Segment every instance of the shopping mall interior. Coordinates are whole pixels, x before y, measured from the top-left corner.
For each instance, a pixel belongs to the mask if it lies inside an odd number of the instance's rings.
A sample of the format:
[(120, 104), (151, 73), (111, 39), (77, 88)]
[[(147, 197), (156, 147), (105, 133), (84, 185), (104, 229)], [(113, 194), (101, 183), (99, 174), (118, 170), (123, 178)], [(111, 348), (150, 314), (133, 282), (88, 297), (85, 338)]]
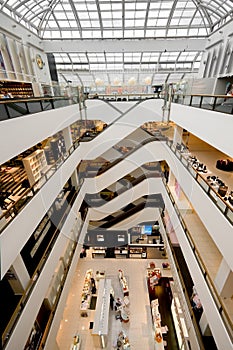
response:
[(233, 119), (233, 3), (229, 0), (198, 1), (190, 0), (161, 1), (155, 0), (88, 0), (34, 1), (0, 0), (0, 261), (1, 265), (0, 300), (1, 349), (8, 350), (126, 350), (233, 350), (233, 150), (232, 141)]

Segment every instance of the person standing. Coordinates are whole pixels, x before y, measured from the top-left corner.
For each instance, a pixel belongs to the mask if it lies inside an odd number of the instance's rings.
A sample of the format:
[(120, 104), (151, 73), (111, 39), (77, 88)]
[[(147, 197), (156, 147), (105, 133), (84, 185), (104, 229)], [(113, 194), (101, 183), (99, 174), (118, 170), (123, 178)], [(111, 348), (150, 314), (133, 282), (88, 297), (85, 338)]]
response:
[(0, 97), (6, 99), (14, 97), (6, 90), (2, 90), (1, 93), (2, 96)]

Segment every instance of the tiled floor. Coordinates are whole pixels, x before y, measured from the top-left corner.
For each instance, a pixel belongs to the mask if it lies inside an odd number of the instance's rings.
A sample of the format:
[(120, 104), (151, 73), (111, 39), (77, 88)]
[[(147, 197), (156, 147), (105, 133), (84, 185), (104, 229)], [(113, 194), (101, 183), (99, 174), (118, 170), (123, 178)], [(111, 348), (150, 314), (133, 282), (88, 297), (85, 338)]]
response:
[[(143, 259), (92, 259), (89, 252), (86, 259), (80, 259), (71, 286), (69, 295), (61, 322), (57, 338), (57, 342), (60, 350), (69, 350), (73, 337), (76, 333), (80, 334), (82, 341), (81, 350), (92, 350), (96, 349), (93, 344), (92, 336), (89, 327), (89, 323), (94, 320), (95, 311), (89, 310), (89, 317), (81, 317), (79, 309), (81, 298), (81, 293), (84, 277), (86, 272), (89, 268), (93, 268), (93, 273), (104, 270), (107, 278), (111, 279), (113, 288), (115, 293), (115, 297), (122, 297), (123, 295), (118, 278), (118, 270), (122, 269), (127, 279), (129, 287), (129, 297), (130, 303), (129, 307), (130, 315), (130, 319), (129, 323), (123, 323), (115, 319), (115, 312), (110, 309), (109, 320), (109, 332), (107, 350), (114, 349), (113, 345), (116, 341), (116, 337), (120, 330), (124, 329), (126, 334), (129, 338), (131, 350), (150, 350), (154, 349), (151, 314), (150, 309), (149, 295), (147, 290), (146, 279), (146, 267), (150, 261), (156, 261), (156, 266), (161, 267), (162, 259), (145, 260)], [(170, 270), (163, 270), (163, 276), (170, 276)], [(98, 283), (97, 285), (97, 294), (98, 292)]]

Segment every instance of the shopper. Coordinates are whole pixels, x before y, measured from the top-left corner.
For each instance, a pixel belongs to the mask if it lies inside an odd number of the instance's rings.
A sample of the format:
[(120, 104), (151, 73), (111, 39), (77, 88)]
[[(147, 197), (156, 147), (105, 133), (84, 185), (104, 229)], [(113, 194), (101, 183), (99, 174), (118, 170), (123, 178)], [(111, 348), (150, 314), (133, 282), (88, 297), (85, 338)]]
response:
[(1, 98), (6, 99), (14, 97), (6, 90), (2, 90), (1, 93)]

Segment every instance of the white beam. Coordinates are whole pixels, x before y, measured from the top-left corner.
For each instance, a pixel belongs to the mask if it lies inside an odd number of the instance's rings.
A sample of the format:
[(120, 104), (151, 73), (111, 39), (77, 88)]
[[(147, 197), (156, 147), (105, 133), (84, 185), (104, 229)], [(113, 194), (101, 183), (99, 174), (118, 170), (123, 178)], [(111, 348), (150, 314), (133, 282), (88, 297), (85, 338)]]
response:
[(66, 53), (85, 52), (121, 52), (125, 51), (130, 52), (150, 52), (155, 51), (160, 52), (165, 50), (170, 51), (203, 51), (206, 45), (207, 39), (190, 38), (189, 40), (185, 39), (177, 39), (152, 39), (130, 40), (52, 40), (43, 40), (43, 47), (46, 53), (52, 52), (53, 53), (68, 52)]

